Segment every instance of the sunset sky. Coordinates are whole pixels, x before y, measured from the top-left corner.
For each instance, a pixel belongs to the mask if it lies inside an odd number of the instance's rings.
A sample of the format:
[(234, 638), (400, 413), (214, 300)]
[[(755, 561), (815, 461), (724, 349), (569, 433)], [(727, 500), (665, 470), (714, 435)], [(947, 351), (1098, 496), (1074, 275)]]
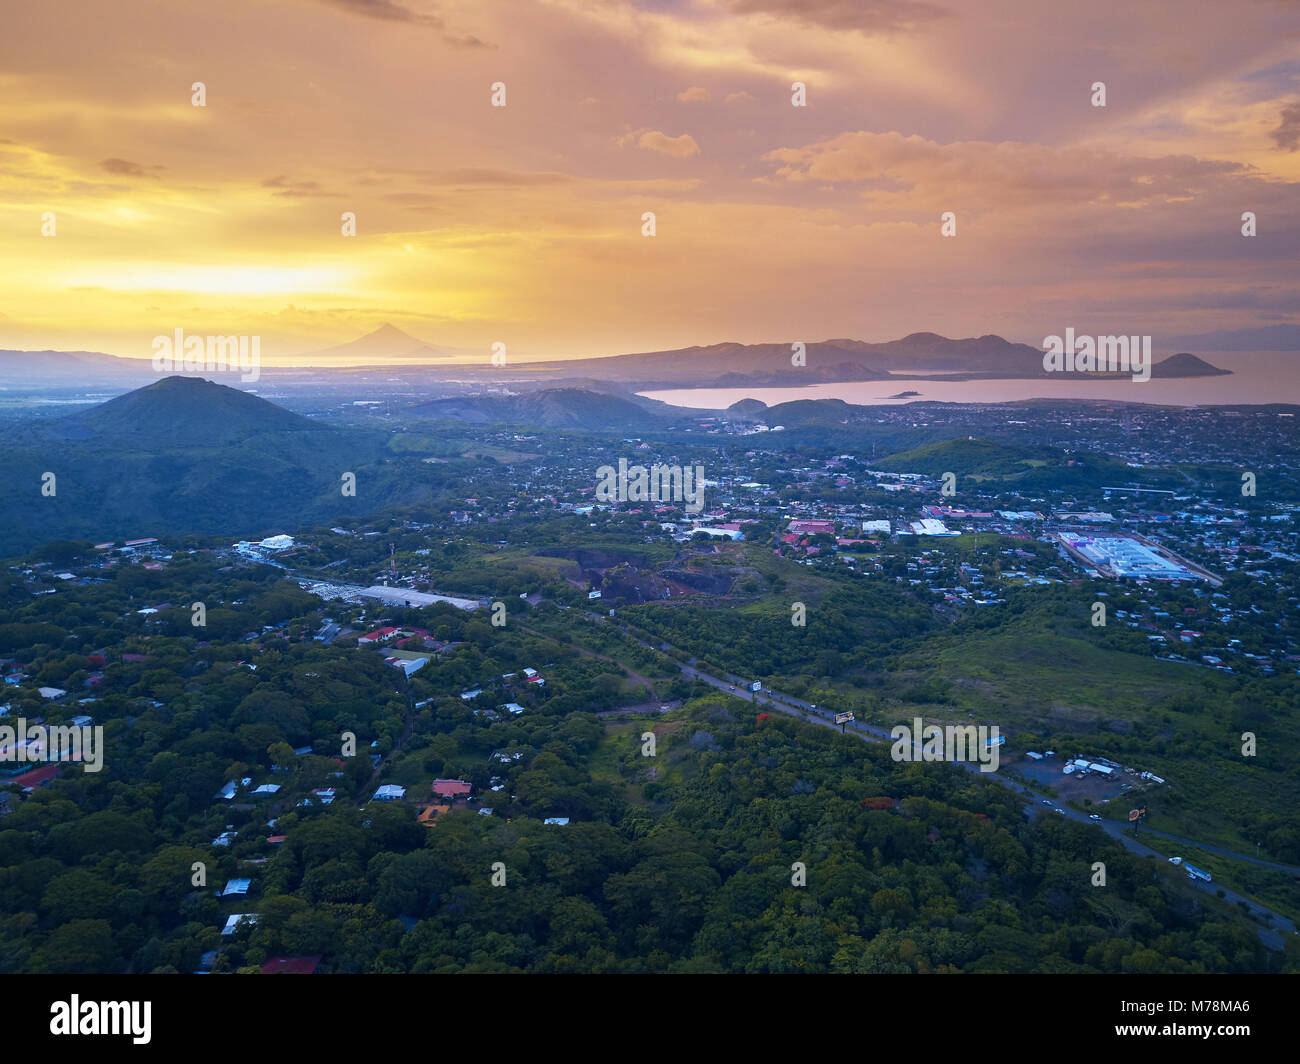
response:
[[(1168, 335), (1300, 321), (1300, 1), (983, 0), (231, 0), (205, 5), (188, 0), (44, 0), (6, 15), (0, 57), (0, 348), (89, 350), (148, 357), (152, 336), (173, 332), (258, 334), (270, 365), (353, 339), (388, 321), (429, 342), (483, 353), (500, 340), (515, 357), (568, 357), (736, 341), (887, 340), (922, 329), (960, 337), (992, 332), (1031, 343), (1064, 331)], [(1259, 236), (1241, 236), (1241, 212), (1257, 212)], [(791, 106), (791, 82), (807, 83), (807, 107)], [(940, 236), (941, 212), (956, 212), (957, 236)], [(340, 235), (342, 212), (356, 212), (357, 236)], [(642, 212), (656, 212), (657, 236), (641, 236)], [(492, 83), (505, 82), (507, 106), (491, 107)], [(191, 105), (191, 83), (206, 84), (206, 108)], [(1107, 107), (1089, 102), (1097, 81), (1106, 83)], [(43, 213), (55, 213), (56, 236), (41, 236)]]

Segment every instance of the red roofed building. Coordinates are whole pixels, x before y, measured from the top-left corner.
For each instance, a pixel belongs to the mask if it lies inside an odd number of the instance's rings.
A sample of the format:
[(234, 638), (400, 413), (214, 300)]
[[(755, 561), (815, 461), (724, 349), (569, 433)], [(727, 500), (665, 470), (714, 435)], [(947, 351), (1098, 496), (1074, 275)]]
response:
[(261, 974), (315, 974), (320, 964), (323, 955), (311, 955), (295, 957), (271, 957), (260, 967)]
[(419, 628), (407, 629), (411, 634), (400, 639), (394, 644), (400, 649), (404, 649), (409, 645), (417, 644), (422, 646), (429, 637), (427, 630)]
[(432, 792), (441, 797), (452, 798), (469, 796), (472, 792), (472, 786), (467, 782), (449, 779), (439, 779), (432, 782)]
[(57, 777), (62, 766), (58, 763), (54, 763), (29, 771), (3, 782), (17, 784), (24, 788), (38, 788)]
[(787, 527), (790, 532), (806, 534), (821, 534), (834, 535), (834, 522), (827, 520), (792, 520)]

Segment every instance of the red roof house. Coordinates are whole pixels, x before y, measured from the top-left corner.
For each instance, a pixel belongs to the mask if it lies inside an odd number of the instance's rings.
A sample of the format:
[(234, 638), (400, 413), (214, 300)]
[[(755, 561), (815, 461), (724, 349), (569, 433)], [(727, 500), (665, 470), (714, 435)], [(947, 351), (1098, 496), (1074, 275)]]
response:
[(61, 763), (52, 763), (11, 778), (4, 782), (17, 784), (24, 788), (39, 788), (58, 776), (61, 767)]
[(261, 974), (314, 974), (319, 967), (323, 955), (311, 955), (295, 957), (271, 957), (260, 967)]
[(787, 529), (793, 533), (834, 535), (834, 523), (828, 520), (812, 519), (791, 520)]

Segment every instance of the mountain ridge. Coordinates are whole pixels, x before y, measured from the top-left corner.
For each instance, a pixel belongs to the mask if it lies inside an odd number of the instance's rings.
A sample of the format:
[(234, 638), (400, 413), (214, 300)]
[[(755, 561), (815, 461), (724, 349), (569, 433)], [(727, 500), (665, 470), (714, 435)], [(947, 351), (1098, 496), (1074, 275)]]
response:
[[(534, 384), (586, 378), (639, 389), (668, 388), (679, 386), (754, 386), (897, 379), (901, 375), (924, 379), (928, 373), (947, 379), (1045, 379), (1041, 349), (990, 333), (978, 337), (952, 338), (924, 330), (881, 343), (843, 338), (810, 342), (745, 344), (729, 340), (707, 345), (570, 359), (517, 362), (495, 368), (486, 354), (467, 361), (470, 351), (427, 344), (387, 322), (357, 339), (298, 358), (322, 358), (324, 365), (261, 367), (264, 378), (363, 369), (428, 370), (432, 377), (445, 373), (476, 380), (511, 380), (512, 373), (525, 373)], [(88, 367), (99, 373), (138, 379), (152, 368), (148, 359), (126, 359), (89, 352), (0, 352), (0, 381), (17, 380), (48, 370), (58, 379), (71, 378)], [(1225, 375), (1229, 372), (1183, 350), (1161, 376)]]

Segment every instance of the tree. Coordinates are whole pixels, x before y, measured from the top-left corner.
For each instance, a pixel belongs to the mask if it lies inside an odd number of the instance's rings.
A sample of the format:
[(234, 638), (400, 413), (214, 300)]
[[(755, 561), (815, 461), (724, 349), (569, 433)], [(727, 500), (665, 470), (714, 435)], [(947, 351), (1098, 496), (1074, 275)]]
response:
[(43, 974), (64, 973), (104, 973), (120, 971), (123, 966), (115, 948), (110, 922), (104, 919), (74, 919), (55, 929), (42, 944), (33, 951), (26, 968), (30, 972)]

